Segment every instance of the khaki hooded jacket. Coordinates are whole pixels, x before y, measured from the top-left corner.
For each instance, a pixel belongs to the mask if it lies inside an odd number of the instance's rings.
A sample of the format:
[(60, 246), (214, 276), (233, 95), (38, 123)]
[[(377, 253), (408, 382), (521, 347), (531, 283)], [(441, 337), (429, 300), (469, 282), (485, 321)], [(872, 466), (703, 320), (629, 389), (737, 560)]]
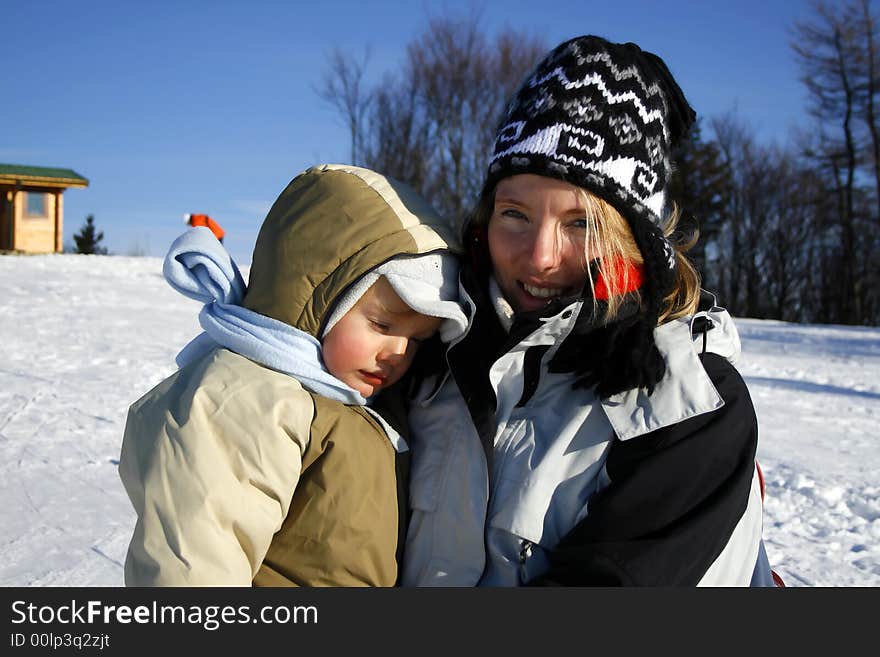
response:
[[(348, 405), (313, 394), (291, 376), (274, 371), (220, 347), (168, 377), (131, 406), (125, 428), (119, 472), (138, 517), (125, 562), (125, 584), (130, 586), (287, 585), (310, 586), (391, 586), (397, 583), (406, 495), (405, 467), (401, 466), (405, 442), (391, 440), (380, 422), (362, 407)], [(244, 306), (318, 337), (339, 295), (371, 269), (396, 256), (456, 249), (453, 235), (434, 212), (411, 188), (366, 169), (324, 164), (298, 175), (274, 203), (257, 238)]]

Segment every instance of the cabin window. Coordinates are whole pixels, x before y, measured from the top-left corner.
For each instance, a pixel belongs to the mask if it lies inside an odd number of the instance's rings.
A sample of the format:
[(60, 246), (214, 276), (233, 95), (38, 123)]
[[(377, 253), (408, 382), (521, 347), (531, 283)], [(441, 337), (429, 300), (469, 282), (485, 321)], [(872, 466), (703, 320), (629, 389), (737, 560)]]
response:
[(25, 216), (29, 218), (46, 218), (48, 215), (47, 204), (47, 194), (43, 193), (25, 192)]

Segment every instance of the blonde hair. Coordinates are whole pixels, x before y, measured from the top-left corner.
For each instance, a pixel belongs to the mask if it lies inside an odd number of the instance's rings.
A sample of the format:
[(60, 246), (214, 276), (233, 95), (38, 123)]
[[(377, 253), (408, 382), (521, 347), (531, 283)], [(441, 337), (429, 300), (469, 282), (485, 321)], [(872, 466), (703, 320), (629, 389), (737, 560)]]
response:
[[(609, 293), (604, 321), (609, 322), (615, 319), (627, 298), (634, 298), (641, 304), (641, 297), (638, 290), (627, 292), (631, 285), (629, 264), (642, 265), (643, 258), (627, 221), (615, 208), (599, 197), (578, 186), (578, 191), (586, 208), (586, 237), (584, 247), (587, 262), (596, 259), (599, 274), (604, 280)], [(696, 312), (700, 293), (700, 279), (698, 273), (684, 254), (695, 244), (698, 238), (698, 232), (687, 234), (676, 230), (681, 215), (678, 206), (674, 206), (662, 225), (663, 233), (674, 249), (676, 262), (675, 271), (675, 283), (671, 292), (664, 299), (657, 324)], [(494, 190), (483, 196), (466, 225), (487, 228), (494, 210)], [(591, 288), (594, 304), (597, 305), (595, 282), (592, 276), (584, 272)]]

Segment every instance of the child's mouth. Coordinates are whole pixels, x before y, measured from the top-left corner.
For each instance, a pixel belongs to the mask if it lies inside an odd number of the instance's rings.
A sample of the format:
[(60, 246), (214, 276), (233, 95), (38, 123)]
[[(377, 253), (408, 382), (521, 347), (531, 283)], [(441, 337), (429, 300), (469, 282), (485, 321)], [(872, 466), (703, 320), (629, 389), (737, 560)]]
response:
[(387, 377), (368, 372), (364, 370), (358, 370), (362, 378), (366, 383), (374, 387), (384, 385)]

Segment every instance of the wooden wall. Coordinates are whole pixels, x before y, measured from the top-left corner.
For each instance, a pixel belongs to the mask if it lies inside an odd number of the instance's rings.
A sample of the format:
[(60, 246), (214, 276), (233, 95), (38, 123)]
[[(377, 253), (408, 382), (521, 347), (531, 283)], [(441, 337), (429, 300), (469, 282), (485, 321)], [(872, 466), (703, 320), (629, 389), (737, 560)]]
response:
[[(17, 190), (13, 192), (13, 201), (14, 241), (13, 248), (20, 251), (36, 253), (48, 253), (62, 251), (63, 215), (62, 192), (57, 190), (35, 190)], [(26, 196), (27, 192), (47, 195), (44, 210), (41, 215), (28, 215), (27, 210), (27, 203)]]

